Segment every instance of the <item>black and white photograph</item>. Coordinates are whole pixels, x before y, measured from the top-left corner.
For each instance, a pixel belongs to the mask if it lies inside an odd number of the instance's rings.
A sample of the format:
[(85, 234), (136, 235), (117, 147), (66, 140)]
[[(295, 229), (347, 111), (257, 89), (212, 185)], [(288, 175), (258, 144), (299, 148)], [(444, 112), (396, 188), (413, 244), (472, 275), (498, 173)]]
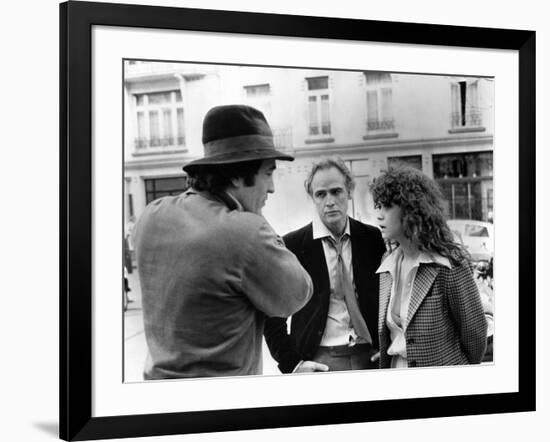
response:
[(363, 70), (267, 66), (136, 59), (123, 60), (124, 144), (122, 311), (124, 317), (123, 382), (187, 378), (318, 373), (324, 377), (341, 371), (422, 368), (494, 363), (493, 346), (495, 328), (493, 170), (495, 95), (494, 77), (459, 74)]

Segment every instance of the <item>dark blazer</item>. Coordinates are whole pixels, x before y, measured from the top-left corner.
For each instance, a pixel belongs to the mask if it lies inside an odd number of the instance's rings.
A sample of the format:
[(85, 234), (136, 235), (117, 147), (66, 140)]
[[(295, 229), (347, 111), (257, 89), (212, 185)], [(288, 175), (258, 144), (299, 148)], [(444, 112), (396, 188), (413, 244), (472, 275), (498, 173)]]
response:
[[(326, 324), (328, 315), (330, 291), (330, 281), (321, 239), (314, 240), (312, 224), (311, 223), (284, 236), (285, 245), (294, 253), (313, 280), (314, 292), (309, 302), (291, 318), (290, 335), (287, 331), (286, 318), (273, 317), (266, 320), (264, 333), (268, 347), (273, 357), (279, 364), (279, 369), (284, 373), (290, 373), (301, 360), (311, 360), (318, 349)], [(377, 327), (379, 304), (379, 288), (378, 277), (375, 273), (386, 250), (382, 237), (378, 229), (350, 218), (353, 275), (357, 293), (359, 306), (372, 337), (374, 347), (378, 349), (378, 338)]]

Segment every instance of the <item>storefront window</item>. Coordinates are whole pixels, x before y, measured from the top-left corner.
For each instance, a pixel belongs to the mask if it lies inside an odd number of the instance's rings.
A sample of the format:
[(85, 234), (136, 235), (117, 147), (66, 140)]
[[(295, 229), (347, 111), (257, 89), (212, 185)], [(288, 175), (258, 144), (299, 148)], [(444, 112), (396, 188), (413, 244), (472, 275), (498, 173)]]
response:
[(146, 204), (148, 204), (152, 201), (165, 196), (177, 195), (188, 189), (188, 181), (186, 176), (182, 177), (170, 178), (145, 179), (146, 200)]
[(485, 221), (492, 221), (493, 199), (493, 187), (492, 176), (493, 172), (492, 151), (460, 154), (438, 155), (433, 155), (433, 169), (434, 179), (438, 182), (444, 197), (444, 209), (449, 219), (469, 219)]
[(492, 177), (493, 171), (493, 156), (492, 152), (478, 152), (474, 153), (462, 154), (433, 155), (433, 171), (435, 179), (477, 177)]

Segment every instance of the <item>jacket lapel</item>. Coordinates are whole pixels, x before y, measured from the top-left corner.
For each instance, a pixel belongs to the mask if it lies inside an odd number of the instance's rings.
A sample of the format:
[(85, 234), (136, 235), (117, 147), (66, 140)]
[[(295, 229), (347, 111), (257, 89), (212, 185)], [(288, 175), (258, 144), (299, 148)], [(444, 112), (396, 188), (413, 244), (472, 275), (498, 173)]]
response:
[(316, 240), (313, 239), (313, 233), (312, 226), (311, 223), (306, 231), (302, 243), (301, 251), (303, 260), (303, 265), (309, 273), (314, 281), (318, 281), (319, 285), (317, 289), (318, 292), (329, 295), (330, 291), (330, 282), (327, 265), (324, 253), (322, 242), (320, 239)]
[(432, 286), (440, 268), (438, 265), (425, 265), (421, 264), (418, 269), (415, 279), (412, 293), (407, 316), (407, 324), (409, 324), (424, 299)]
[(393, 283), (391, 274), (388, 272), (384, 272), (380, 274), (380, 287), (379, 291), (380, 295), (380, 300), (378, 324), (379, 334), (381, 335), (385, 328), (385, 320), (387, 313), (391, 291), (392, 283)]
[(367, 252), (356, 245), (361, 241), (359, 234), (356, 228), (355, 222), (356, 221), (349, 217), (350, 225), (351, 246), (352, 254), (352, 267), (353, 277), (357, 291), (357, 292), (361, 293), (362, 283), (362, 273), (359, 267), (360, 262), (366, 268), (368, 264), (363, 257), (362, 252)]

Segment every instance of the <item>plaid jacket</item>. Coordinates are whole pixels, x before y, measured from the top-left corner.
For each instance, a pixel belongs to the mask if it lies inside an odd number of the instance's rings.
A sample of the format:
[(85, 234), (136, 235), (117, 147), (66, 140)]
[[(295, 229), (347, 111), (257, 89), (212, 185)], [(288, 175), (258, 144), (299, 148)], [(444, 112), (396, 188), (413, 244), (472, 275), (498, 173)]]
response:
[[(468, 263), (464, 262), (450, 269), (436, 264), (421, 264), (417, 271), (407, 317), (406, 342), (408, 367), (419, 367), (476, 364), (481, 362), (486, 345), (487, 326), (479, 293)], [(390, 334), (386, 324), (386, 318), (392, 284), (392, 278), (389, 272), (380, 273), (380, 298), (378, 327), (380, 344), (380, 368), (390, 368), (392, 356), (386, 353), (390, 345)]]

